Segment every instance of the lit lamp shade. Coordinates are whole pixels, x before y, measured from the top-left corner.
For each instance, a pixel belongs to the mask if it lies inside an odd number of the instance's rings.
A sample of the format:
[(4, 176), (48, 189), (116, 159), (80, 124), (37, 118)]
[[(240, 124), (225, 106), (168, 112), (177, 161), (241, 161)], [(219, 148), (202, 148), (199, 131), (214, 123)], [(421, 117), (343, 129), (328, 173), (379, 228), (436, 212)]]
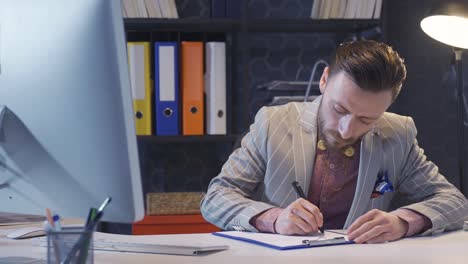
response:
[(468, 49), (468, 1), (454, 0), (441, 0), (433, 5), (429, 15), (422, 20), (420, 24), (423, 31), (428, 35), (436, 40), (448, 45), (459, 48)]

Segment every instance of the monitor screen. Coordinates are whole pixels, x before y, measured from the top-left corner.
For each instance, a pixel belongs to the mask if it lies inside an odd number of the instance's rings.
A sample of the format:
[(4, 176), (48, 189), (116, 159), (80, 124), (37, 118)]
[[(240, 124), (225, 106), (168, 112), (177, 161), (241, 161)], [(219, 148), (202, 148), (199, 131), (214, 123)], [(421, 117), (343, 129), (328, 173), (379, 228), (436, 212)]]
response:
[(45, 208), (49, 208), (63, 217), (86, 217), (90, 207), (98, 207), (108, 195), (113, 199), (104, 212), (103, 220), (118, 222), (130, 222), (141, 219), (144, 214), (144, 205), (132, 107), (132, 101), (128, 71), (125, 35), (120, 1), (108, 0), (16, 0), (12, 1), (0, 1), (0, 211), (34, 214), (44, 214)]

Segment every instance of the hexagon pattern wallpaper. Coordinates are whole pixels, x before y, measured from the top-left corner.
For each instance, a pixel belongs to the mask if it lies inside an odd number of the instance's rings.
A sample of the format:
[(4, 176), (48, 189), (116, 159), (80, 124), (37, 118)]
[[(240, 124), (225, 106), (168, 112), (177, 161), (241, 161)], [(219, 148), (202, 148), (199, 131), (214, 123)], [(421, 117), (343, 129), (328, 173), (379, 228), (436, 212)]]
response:
[[(263, 106), (271, 104), (272, 100), (275, 96), (294, 95), (303, 95), (304, 91), (294, 92), (269, 91), (257, 88), (263, 84), (276, 80), (295, 81), (307, 81), (310, 76), (313, 64), (320, 59), (327, 60), (334, 51), (336, 46), (345, 36), (333, 33), (299, 33), (276, 32), (272, 33), (248, 34), (239, 34), (234, 37), (236, 47), (234, 56), (238, 58), (233, 77), (236, 87), (232, 87), (233, 103), (232, 115), (239, 116), (247, 114), (249, 124), (253, 119), (256, 112)], [(211, 179), (217, 175), (232, 151), (234, 142), (182, 143), (153, 144), (140, 142), (139, 147), (142, 173), (145, 193), (163, 191), (205, 191)], [(248, 16), (255, 18), (273, 19), (278, 18), (299, 18), (308, 19), (313, 0), (252, 0), (248, 4)], [(210, 18), (210, 0), (176, 0), (180, 18)], [(244, 85), (246, 84), (250, 99), (247, 105), (237, 104), (239, 98), (243, 96)], [(235, 132), (240, 134), (247, 129), (248, 125), (240, 123), (235, 125)], [(315, 79), (319, 78), (323, 67), (319, 67)], [(243, 0), (238, 3), (243, 4)]]

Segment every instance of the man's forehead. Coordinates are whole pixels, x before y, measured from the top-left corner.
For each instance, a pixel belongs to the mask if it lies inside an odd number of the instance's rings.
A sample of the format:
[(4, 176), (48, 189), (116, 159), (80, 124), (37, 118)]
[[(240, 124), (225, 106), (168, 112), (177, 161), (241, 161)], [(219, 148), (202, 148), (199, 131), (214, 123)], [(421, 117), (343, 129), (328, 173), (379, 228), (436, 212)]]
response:
[(390, 89), (383, 91), (376, 92), (372, 91), (368, 91), (360, 87), (342, 70), (331, 76), (330, 85), (334, 91), (333, 96), (335, 100), (339, 100), (352, 105), (373, 105), (374, 103), (377, 105), (389, 106), (392, 101), (392, 90)]
[(387, 109), (391, 102), (391, 91), (386, 91), (377, 93), (363, 90), (351, 81), (339, 81), (333, 83), (331, 88), (333, 90), (330, 95), (331, 103), (337, 104), (353, 114), (356, 114), (369, 117), (378, 117)]

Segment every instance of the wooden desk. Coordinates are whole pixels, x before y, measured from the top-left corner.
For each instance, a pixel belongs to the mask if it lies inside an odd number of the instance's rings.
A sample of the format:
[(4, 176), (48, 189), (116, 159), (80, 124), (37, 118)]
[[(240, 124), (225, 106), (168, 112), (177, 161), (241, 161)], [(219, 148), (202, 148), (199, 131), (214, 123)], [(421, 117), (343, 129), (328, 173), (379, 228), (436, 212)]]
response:
[(219, 228), (207, 222), (199, 213), (195, 215), (165, 215), (149, 216), (145, 216), (143, 220), (137, 222), (132, 225), (132, 234), (135, 235), (166, 234), (178, 234), (201, 233), (208, 233), (215, 232), (221, 230)]

